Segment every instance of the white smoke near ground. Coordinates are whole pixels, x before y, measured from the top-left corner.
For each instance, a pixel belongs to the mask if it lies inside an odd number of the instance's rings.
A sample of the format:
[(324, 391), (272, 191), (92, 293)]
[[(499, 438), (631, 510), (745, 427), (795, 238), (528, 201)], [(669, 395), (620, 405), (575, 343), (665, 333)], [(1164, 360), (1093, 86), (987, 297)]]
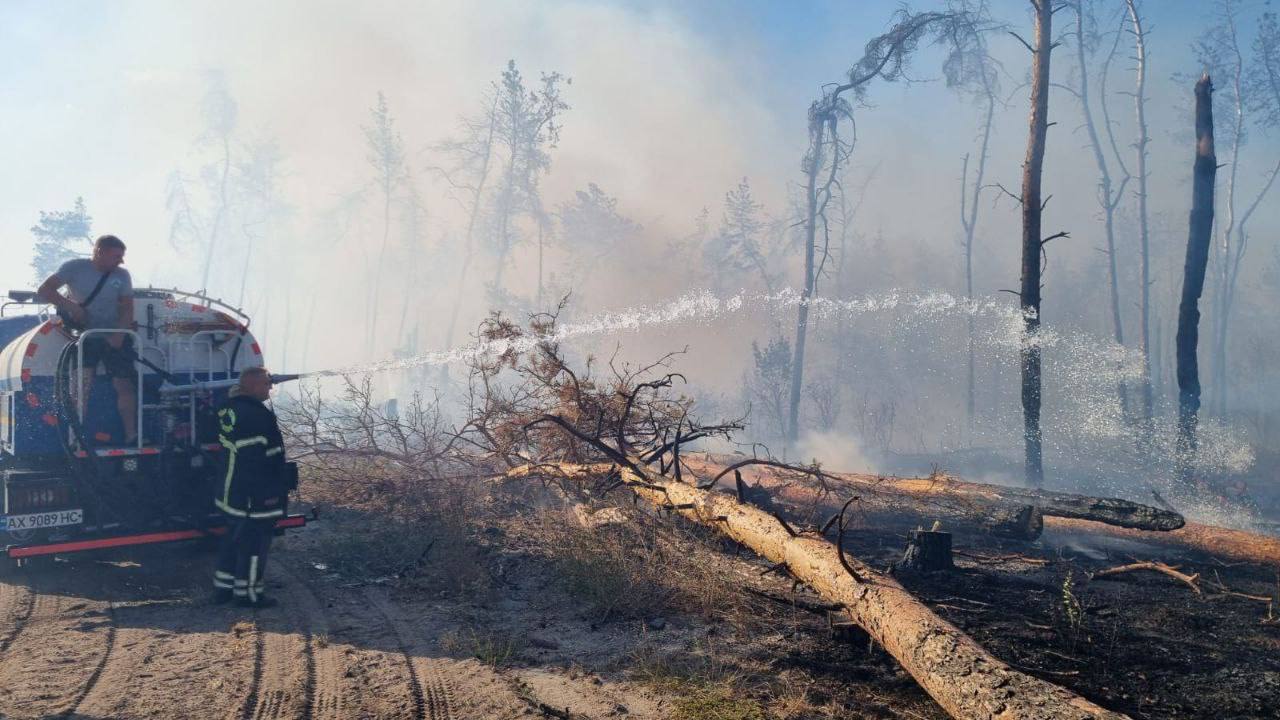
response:
[(835, 431), (810, 431), (801, 436), (797, 442), (793, 453), (794, 459), (798, 462), (819, 462), (826, 470), (875, 474), (879, 471), (880, 461), (864, 449), (859, 439), (846, 433)]

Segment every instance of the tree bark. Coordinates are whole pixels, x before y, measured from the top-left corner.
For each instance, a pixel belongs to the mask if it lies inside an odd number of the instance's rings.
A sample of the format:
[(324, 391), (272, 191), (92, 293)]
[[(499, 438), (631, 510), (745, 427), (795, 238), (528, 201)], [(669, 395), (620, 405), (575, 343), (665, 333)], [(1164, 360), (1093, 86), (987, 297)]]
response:
[(1041, 256), (1044, 243), (1042, 232), (1042, 201), (1041, 184), (1048, 125), (1048, 105), (1050, 82), (1050, 57), (1053, 45), (1051, 0), (1030, 0), (1035, 12), (1035, 39), (1030, 100), (1031, 106), (1027, 151), (1024, 165), (1021, 202), (1022, 218), (1022, 269), (1020, 291), (1020, 304), (1024, 319), (1024, 336), (1020, 356), (1021, 378), (1021, 396), (1024, 418), (1024, 446), (1026, 483), (1038, 488), (1044, 482), (1041, 418), (1042, 383), (1040, 338), (1041, 314)]
[(1217, 166), (1214, 145), (1211, 80), (1207, 71), (1195, 85), (1196, 154), (1193, 169), (1193, 192), (1176, 342), (1179, 403), (1177, 454), (1177, 477), (1185, 486), (1192, 482), (1193, 462), (1197, 447), (1196, 433), (1201, 392), (1197, 354), (1198, 334), (1200, 316), (1199, 301), (1203, 291), (1208, 257), (1212, 237), (1214, 210), (1214, 185)]
[(849, 617), (877, 640), (951, 717), (1009, 720), (1123, 718), (1064, 688), (1017, 671), (990, 654), (964, 632), (937, 616), (895, 581), (836, 548), (832, 543), (809, 535), (793, 535), (779, 520), (757, 508), (738, 502), (731, 495), (701, 490), (652, 473), (641, 476), (623, 469), (624, 477), (641, 484), (632, 487), (638, 496), (655, 505), (672, 508), (691, 520), (716, 528), (773, 563), (785, 563), (792, 574), (827, 599), (844, 605)]

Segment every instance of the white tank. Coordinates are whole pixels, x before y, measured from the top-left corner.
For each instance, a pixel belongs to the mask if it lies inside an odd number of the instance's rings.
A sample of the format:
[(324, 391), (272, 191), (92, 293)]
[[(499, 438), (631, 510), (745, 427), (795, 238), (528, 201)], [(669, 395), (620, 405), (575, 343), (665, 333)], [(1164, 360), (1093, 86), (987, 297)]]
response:
[[(134, 291), (134, 317), (138, 327), (134, 332), (135, 344), (140, 356), (172, 375), (197, 380), (209, 380), (263, 364), (262, 347), (246, 327), (247, 317), (235, 317), (236, 311), (204, 297), (176, 291), (147, 288)], [(34, 378), (45, 379), (55, 376), (60, 353), (72, 338), (57, 317), (50, 316), (0, 349), (0, 392), (18, 392)], [(152, 370), (143, 366), (143, 375), (155, 374)]]

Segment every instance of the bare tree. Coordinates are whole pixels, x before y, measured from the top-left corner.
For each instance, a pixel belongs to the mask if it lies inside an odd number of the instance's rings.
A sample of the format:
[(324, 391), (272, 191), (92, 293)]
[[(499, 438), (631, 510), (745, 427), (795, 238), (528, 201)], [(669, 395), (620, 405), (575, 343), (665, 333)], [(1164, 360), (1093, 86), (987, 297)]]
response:
[(1152, 374), (1150, 289), (1151, 285), (1151, 270), (1149, 218), (1148, 172), (1147, 163), (1150, 138), (1146, 117), (1146, 83), (1147, 61), (1146, 36), (1137, 0), (1125, 0), (1134, 43), (1135, 77), (1134, 101), (1136, 138), (1134, 144), (1138, 207), (1140, 262), (1140, 344), (1143, 361), (1143, 376), (1141, 392), (1143, 419), (1148, 433), (1154, 416), (1154, 404)]
[[(1224, 249), (1221, 290), (1217, 328), (1215, 369), (1217, 393), (1215, 393), (1218, 414), (1226, 414), (1229, 389), (1227, 378), (1227, 351), (1230, 320), (1235, 301), (1242, 261), (1248, 247), (1248, 222), (1272, 188), (1280, 172), (1280, 157), (1264, 177), (1262, 186), (1244, 209), (1235, 225), (1234, 245), (1224, 239)], [(1261, 17), (1253, 43), (1254, 60), (1245, 70), (1244, 80), (1239, 92), (1243, 93), (1245, 110), (1253, 114), (1257, 126), (1264, 128), (1280, 127), (1280, 27), (1275, 13), (1267, 12)]]
[(1022, 270), (1019, 296), (1024, 322), (1024, 336), (1020, 353), (1021, 393), (1024, 417), (1025, 470), (1027, 483), (1034, 487), (1042, 486), (1044, 477), (1043, 466), (1042, 433), (1040, 420), (1042, 393), (1040, 334), (1041, 318), (1042, 265), (1046, 244), (1053, 239), (1066, 236), (1065, 231), (1047, 237), (1042, 234), (1042, 176), (1048, 126), (1051, 51), (1059, 44), (1052, 39), (1052, 17), (1065, 3), (1055, 5), (1051, 0), (1030, 0), (1034, 13), (1034, 46), (1019, 38), (1033, 55), (1028, 143), (1023, 172), (1021, 203), (1022, 217)]
[[(454, 197), (465, 209), (468, 217), (464, 239), (464, 251), (449, 319), (445, 329), (443, 349), (447, 350), (452, 347), (458, 319), (465, 294), (467, 277), (474, 258), (475, 235), (483, 204), (483, 200), (493, 165), (499, 94), (493, 90), (482, 114), (475, 118), (464, 117), (461, 121), (461, 137), (443, 142), (435, 148), (451, 160), (450, 166), (432, 168), (443, 175)], [(448, 364), (441, 367), (442, 381), (447, 381)]]
[[(821, 97), (810, 105), (808, 112), (808, 148), (800, 166), (805, 177), (804, 254), (804, 273), (802, 295), (798, 307), (790, 392), (787, 436), (788, 444), (793, 444), (798, 438), (810, 301), (815, 295), (819, 277), (830, 252), (830, 227), (826, 217), (826, 210), (838, 186), (841, 169), (851, 154), (853, 143), (843, 138), (840, 130), (842, 121), (852, 125), (853, 107), (844, 96), (848, 92), (857, 100), (863, 99), (869, 83), (878, 78), (891, 82), (903, 78), (906, 65), (922, 39), (944, 41), (959, 36), (956, 26), (971, 27), (964, 11), (914, 13), (904, 8), (894, 14), (892, 27), (885, 33), (874, 38), (866, 45), (862, 58), (847, 71), (845, 82), (825, 87)], [(822, 245), (819, 257), (819, 226), (822, 230)], [(947, 60), (952, 60), (959, 50), (953, 48)]]
[(240, 154), (240, 160), (234, 164), (234, 183), (233, 198), (242, 209), (239, 223), (244, 246), (244, 261), (241, 273), (238, 305), (243, 307), (255, 246), (265, 238), (278, 245), (281, 226), (293, 212), (293, 208), (284, 200), (280, 185), (283, 171), (284, 156), (277, 142), (271, 138), (262, 138), (246, 143)]
[(231, 139), (236, 127), (238, 108), (227, 87), (225, 77), (221, 72), (210, 75), (203, 103), (207, 124), (205, 139), (220, 146), (221, 154), (220, 169), (217, 182), (217, 203), (209, 233), (201, 288), (203, 292), (208, 290), (210, 272), (217, 242), (221, 234), (223, 222), (228, 209), (228, 184), (231, 166)]
[[(1089, 145), (1098, 171), (1097, 201), (1103, 213), (1113, 335), (1117, 345), (1125, 345), (1121, 305), (1115, 232), (1115, 215), (1124, 195), (1124, 190), (1131, 178), (1115, 143), (1110, 120), (1107, 87), (1110, 65), (1116, 54), (1121, 34), (1115, 33), (1114, 42), (1099, 71), (1100, 89), (1099, 99), (1104, 121), (1104, 125), (1120, 176), (1118, 184), (1113, 177), (1111, 163), (1108, 159), (1093, 114), (1089, 80), (1092, 71), (1087, 58), (1097, 38), (1091, 27), (1096, 24), (1091, 5), (1087, 5), (1083, 0), (1076, 0), (1073, 6), (1075, 17), (1078, 84), (1073, 93), (1078, 100), (1089, 139)], [(1128, 392), (1122, 380), (1118, 385), (1118, 392), (1125, 417), (1129, 416)]]
[(383, 92), (378, 92), (376, 105), (371, 110), (371, 124), (362, 128), (366, 140), (367, 160), (375, 172), (374, 181), (381, 194), (383, 207), (383, 229), (381, 246), (372, 273), (372, 279), (369, 289), (368, 323), (366, 327), (366, 348), (370, 354), (374, 352), (373, 344), (377, 336), (378, 313), (380, 304), (382, 275), (390, 236), (392, 205), (396, 195), (405, 182), (406, 169), (402, 138), (396, 129)]
[(1196, 152), (1193, 173), (1193, 194), (1177, 333), (1177, 377), (1179, 389), (1179, 404), (1177, 458), (1178, 478), (1186, 486), (1192, 482), (1193, 463), (1197, 448), (1197, 429), (1201, 390), (1198, 367), (1197, 350), (1200, 313), (1199, 302), (1203, 289), (1210, 247), (1212, 242), (1214, 210), (1214, 189), (1217, 167), (1215, 148), (1212, 100), (1213, 86), (1209, 74), (1205, 73), (1195, 85)]
[[(989, 52), (984, 32), (975, 24), (986, 17), (987, 10), (985, 2), (974, 3), (967, 0), (961, 6), (974, 21), (975, 27), (965, 32), (963, 40), (953, 43), (954, 47), (970, 47), (969, 53), (959, 56), (966, 61), (956, 66), (963, 69), (965, 74), (952, 80), (953, 84), (973, 97), (982, 108), (981, 133), (972, 186), (969, 182), (969, 154), (965, 155), (962, 166), (960, 204), (966, 299), (972, 303), (974, 296), (973, 269), (973, 252), (979, 217), (980, 198), (985, 186), (984, 181), (999, 89), (999, 67)], [(972, 313), (968, 313), (966, 343), (966, 419), (971, 430), (975, 414), (975, 319)]]

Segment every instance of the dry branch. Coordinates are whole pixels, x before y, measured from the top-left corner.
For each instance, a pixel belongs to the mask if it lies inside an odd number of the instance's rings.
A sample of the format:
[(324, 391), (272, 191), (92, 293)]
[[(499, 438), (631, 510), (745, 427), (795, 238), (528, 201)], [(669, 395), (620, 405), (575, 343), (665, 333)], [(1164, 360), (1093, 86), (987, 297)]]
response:
[(1200, 574), (1188, 575), (1179, 571), (1177, 567), (1158, 562), (1136, 562), (1133, 563), (1102, 570), (1093, 574), (1094, 579), (1114, 576), (1120, 574), (1141, 570), (1148, 570), (1158, 572), (1174, 578), (1186, 584), (1197, 594), (1202, 594), (1197, 582)]
[[(1020, 672), (996, 658), (960, 630), (940, 618), (897, 583), (809, 532), (792, 536), (773, 515), (736, 500), (732, 494), (702, 490), (633, 466), (620, 470), (636, 495), (659, 507), (675, 505), (682, 516), (717, 529), (771, 562), (785, 563), (791, 573), (827, 599), (842, 604), (851, 619), (881, 644), (949, 714), (956, 718), (1015, 720), (1105, 718), (1111, 720), (1127, 717), (1102, 708), (1064, 688)], [(854, 569), (859, 582), (844, 566)], [(578, 471), (574, 468), (564, 468), (567, 474)]]

